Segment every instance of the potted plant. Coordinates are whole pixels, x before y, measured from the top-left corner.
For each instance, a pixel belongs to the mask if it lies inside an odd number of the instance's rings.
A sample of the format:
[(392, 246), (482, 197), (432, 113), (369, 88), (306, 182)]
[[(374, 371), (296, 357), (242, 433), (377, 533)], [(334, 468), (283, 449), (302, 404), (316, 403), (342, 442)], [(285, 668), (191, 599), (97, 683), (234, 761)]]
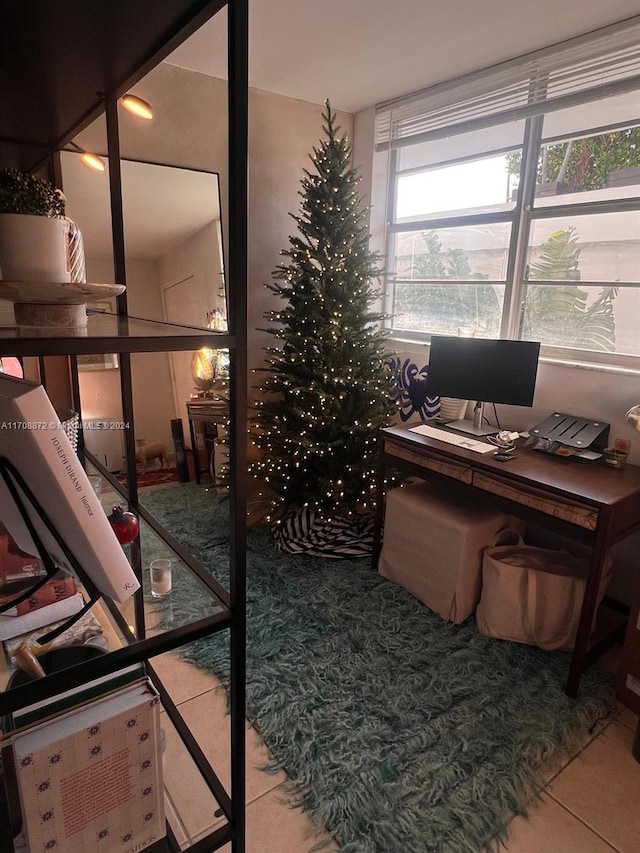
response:
[(0, 169), (0, 275), (3, 280), (18, 281), (70, 282), (70, 257), (69, 248), (70, 222), (65, 216), (65, 200), (63, 194), (48, 181), (13, 168)]

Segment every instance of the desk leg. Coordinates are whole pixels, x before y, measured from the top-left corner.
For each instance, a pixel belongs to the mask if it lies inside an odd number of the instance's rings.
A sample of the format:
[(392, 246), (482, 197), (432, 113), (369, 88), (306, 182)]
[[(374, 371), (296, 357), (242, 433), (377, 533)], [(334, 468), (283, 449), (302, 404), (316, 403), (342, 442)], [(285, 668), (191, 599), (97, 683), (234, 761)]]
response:
[(374, 530), (372, 561), (372, 568), (377, 571), (378, 559), (381, 549), (383, 518), (384, 520), (384, 501), (385, 497), (384, 484), (384, 480), (386, 469), (386, 464), (381, 449), (376, 472), (376, 510)]
[(634, 740), (632, 748), (632, 754), (636, 761), (640, 763), (640, 718), (639, 720), (636, 729)]
[[(215, 486), (216, 484), (215, 458), (215, 444), (213, 441), (211, 444), (211, 449), (209, 455), (209, 475), (212, 485)], [(206, 439), (205, 444), (206, 446)]]
[[(594, 614), (596, 610), (598, 595), (606, 554), (607, 536), (602, 532), (596, 532), (596, 540), (591, 558), (589, 573), (586, 581), (584, 597), (575, 644), (571, 659), (569, 675), (565, 691), (570, 697), (575, 698), (577, 694), (581, 675), (585, 667), (585, 662), (589, 645)], [(599, 520), (604, 528), (608, 527), (608, 519), (603, 518)], [(606, 515), (604, 509), (600, 516)]]
[(199, 485), (200, 483), (200, 468), (198, 450), (196, 446), (194, 424), (193, 420), (189, 417), (189, 427), (193, 462), (195, 483)]

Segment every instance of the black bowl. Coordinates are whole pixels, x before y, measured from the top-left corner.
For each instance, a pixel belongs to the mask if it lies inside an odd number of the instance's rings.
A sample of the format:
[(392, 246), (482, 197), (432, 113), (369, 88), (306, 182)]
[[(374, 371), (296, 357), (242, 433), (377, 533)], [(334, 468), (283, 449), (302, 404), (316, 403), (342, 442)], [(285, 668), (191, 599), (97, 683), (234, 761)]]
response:
[[(57, 672), (61, 670), (93, 659), (105, 653), (104, 649), (91, 645), (71, 645), (53, 649), (37, 657), (46, 675)], [(33, 680), (33, 676), (20, 669), (16, 669), (11, 676), (8, 683), (8, 690), (20, 686)]]

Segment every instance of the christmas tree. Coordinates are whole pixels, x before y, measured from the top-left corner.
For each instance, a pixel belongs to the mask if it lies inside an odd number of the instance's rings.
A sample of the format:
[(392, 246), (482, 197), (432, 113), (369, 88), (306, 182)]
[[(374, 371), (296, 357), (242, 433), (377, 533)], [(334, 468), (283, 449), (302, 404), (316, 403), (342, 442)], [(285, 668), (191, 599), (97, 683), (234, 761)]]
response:
[(317, 517), (354, 516), (372, 511), (378, 428), (387, 424), (393, 412), (392, 377), (382, 364), (387, 356), (386, 337), (379, 324), (383, 316), (372, 309), (377, 296), (371, 281), (380, 275), (379, 256), (369, 250), (366, 212), (357, 190), (358, 172), (351, 164), (351, 145), (345, 137), (341, 137), (328, 101), (323, 116), (325, 137), (309, 157), (314, 169), (305, 169), (299, 193), (303, 201), (299, 215), (291, 214), (300, 233), (289, 238), (290, 247), (281, 253), (288, 261), (278, 266), (268, 287), (287, 303), (281, 310), (268, 312), (269, 331), (282, 345), (267, 348), (268, 363), (255, 418), (258, 432), (255, 443), (262, 453), (252, 472), (268, 486), (272, 517), (292, 507), (311, 507)]

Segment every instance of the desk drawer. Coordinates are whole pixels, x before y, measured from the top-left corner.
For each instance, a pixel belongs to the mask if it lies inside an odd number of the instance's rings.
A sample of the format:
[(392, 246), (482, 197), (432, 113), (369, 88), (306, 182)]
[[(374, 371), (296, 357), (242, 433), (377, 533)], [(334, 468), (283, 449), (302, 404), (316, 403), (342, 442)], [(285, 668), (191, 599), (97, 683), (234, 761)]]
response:
[(470, 467), (464, 464), (446, 460), (441, 457), (430, 456), (423, 450), (418, 452), (385, 440), (384, 445), (384, 452), (388, 455), (411, 463), (421, 468), (433, 471), (453, 479), (470, 485), (472, 481), (472, 471)]
[(568, 522), (591, 531), (596, 529), (598, 517), (598, 509), (592, 506), (575, 501), (560, 498), (525, 484), (519, 485), (495, 475), (489, 475), (475, 471), (473, 475), (473, 485), (478, 488)]
[(219, 423), (225, 423), (229, 417), (229, 408), (228, 403), (224, 402), (220, 404), (213, 403), (207, 404), (197, 404), (195, 405), (187, 403), (187, 417), (192, 420), (207, 421)]

